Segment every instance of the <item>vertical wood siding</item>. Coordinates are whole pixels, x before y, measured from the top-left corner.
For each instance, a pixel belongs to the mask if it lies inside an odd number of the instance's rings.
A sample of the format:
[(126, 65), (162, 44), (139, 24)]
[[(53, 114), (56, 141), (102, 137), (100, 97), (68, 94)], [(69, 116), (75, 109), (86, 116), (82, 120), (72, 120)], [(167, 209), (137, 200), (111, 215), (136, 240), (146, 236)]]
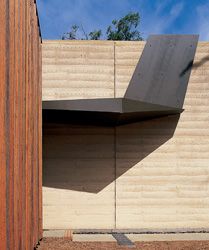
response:
[(42, 235), (42, 197), (41, 193), (42, 181), (42, 124), (41, 116), (42, 112), (41, 97), (41, 40), (35, 0), (1, 0), (0, 5), (0, 83), (0, 155), (0, 229), (0, 250), (31, 249), (35, 247)]

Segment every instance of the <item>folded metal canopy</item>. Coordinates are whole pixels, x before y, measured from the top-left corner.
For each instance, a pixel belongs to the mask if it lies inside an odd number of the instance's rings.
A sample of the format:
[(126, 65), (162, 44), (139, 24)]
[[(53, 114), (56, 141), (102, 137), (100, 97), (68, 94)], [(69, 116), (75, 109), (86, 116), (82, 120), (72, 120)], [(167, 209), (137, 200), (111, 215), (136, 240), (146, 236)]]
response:
[(183, 105), (192, 67), (198, 41), (198, 35), (151, 35), (148, 39), (142, 54), (124, 97), (120, 98), (91, 99), (69, 100), (43, 101), (43, 117), (45, 122), (66, 122), (93, 123), (114, 125), (118, 125), (173, 114), (180, 114), (183, 110)]

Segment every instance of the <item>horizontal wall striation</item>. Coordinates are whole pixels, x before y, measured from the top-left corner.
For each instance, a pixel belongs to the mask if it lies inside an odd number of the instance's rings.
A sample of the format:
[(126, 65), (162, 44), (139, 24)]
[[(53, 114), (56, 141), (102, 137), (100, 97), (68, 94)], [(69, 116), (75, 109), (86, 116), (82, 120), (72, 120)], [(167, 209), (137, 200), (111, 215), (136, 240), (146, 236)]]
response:
[[(184, 104), (184, 111), (180, 117), (176, 116), (165, 117), (118, 127), (107, 130), (103, 128), (87, 127), (81, 128), (74, 125), (44, 125), (44, 229), (67, 229), (71, 228), (82, 229), (102, 229), (107, 228), (126, 229), (173, 230), (185, 228), (189, 230), (194, 229), (209, 229), (209, 201), (208, 197), (209, 183), (209, 113), (208, 109), (209, 103), (209, 42), (199, 42)], [(126, 90), (144, 46), (145, 42), (110, 42), (114, 52), (113, 72), (115, 72), (112, 87), (116, 91), (112, 94), (117, 97), (122, 97)], [(67, 81), (69, 99), (84, 98), (90, 97), (78, 96), (75, 90), (74, 82)], [(56, 91), (52, 84), (53, 99), (59, 98)], [(94, 83), (93, 82), (84, 86), (79, 88), (82, 92)], [(75, 46), (77, 41), (72, 42), (63, 42), (64, 45)], [(94, 97), (100, 97), (100, 90), (98, 87), (98, 95), (94, 85)], [(73, 63), (69, 68), (72, 73), (76, 68)], [(104, 42), (92, 42), (99, 46)], [(103, 85), (103, 93), (107, 93), (105, 89), (107, 85)], [(60, 220), (56, 219), (56, 214), (60, 216)], [(82, 42), (78, 42), (78, 47), (81, 46)], [(86, 47), (89, 42), (83, 42)], [(49, 90), (52, 82), (47, 86)], [(44, 65), (45, 71), (48, 65)], [(59, 87), (62, 88), (62, 80)], [(61, 217), (59, 211), (63, 211)], [(45, 99), (49, 98), (44, 94)]]
[(119, 41), (121, 42), (115, 42), (115, 87), (116, 85), (115, 92), (115, 96), (118, 97), (122, 97), (124, 96), (127, 89), (130, 81), (132, 77), (133, 73), (140, 58), (145, 45), (145, 42), (123, 42)]
[(0, 65), (0, 127), (0, 219), (0, 249), (3, 250), (9, 249), (13, 250), (18, 249), (33, 249), (36, 245), (42, 236), (42, 201), (41, 197), (42, 183), (42, 121), (42, 102), (41, 97), (42, 93), (41, 78), (41, 40), (37, 15), (36, 5), (34, 0), (2, 0), (0, 3)]
[[(116, 165), (117, 175), (122, 177), (117, 179), (116, 184), (117, 189), (116, 196), (116, 228), (121, 229), (127, 228), (168, 229), (172, 230), (179, 228), (195, 229), (198, 228), (209, 228), (209, 201), (208, 197), (209, 183), (209, 96), (208, 92), (209, 86), (209, 43), (199, 42), (197, 50), (194, 65), (189, 83), (184, 106), (185, 111), (181, 114), (180, 118), (172, 116), (124, 126), (117, 128), (116, 143)], [(134, 44), (119, 43), (116, 46), (117, 55), (116, 64), (116, 69), (118, 82), (116, 92), (122, 95), (127, 86), (134, 68), (134, 64), (139, 58), (136, 49), (140, 45), (134, 46)], [(129, 170), (125, 172), (129, 164), (131, 166)], [(124, 63), (127, 62), (127, 71)], [(126, 75), (126, 81), (122, 81)], [(129, 69), (132, 67), (132, 73)]]
[(87, 228), (95, 229), (96, 228), (110, 229), (115, 227), (115, 175), (114, 128), (92, 127), (52, 125), (44, 125), (44, 134), (43, 153), (44, 157), (43, 180), (44, 186), (43, 191), (44, 201), (43, 220), (45, 229), (69, 229), (73, 227), (74, 229)]
[(109, 42), (79, 41), (74, 41), (70, 42), (66, 41), (44, 41), (43, 46), (43, 100), (66, 99), (78, 99), (101, 98), (110, 98), (114, 97), (114, 42)]

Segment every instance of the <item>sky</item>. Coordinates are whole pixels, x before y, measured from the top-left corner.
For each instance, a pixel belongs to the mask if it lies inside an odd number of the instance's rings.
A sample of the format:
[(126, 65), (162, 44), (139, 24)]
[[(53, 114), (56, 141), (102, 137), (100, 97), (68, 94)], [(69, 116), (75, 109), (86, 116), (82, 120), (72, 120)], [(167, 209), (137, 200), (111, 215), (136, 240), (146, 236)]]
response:
[(80, 26), (82, 25), (86, 33), (88, 33), (96, 29), (102, 29), (104, 36), (107, 27), (110, 25), (113, 19), (118, 19), (130, 12), (139, 12), (141, 19), (139, 30), (141, 33), (143, 38), (145, 39), (151, 34), (199, 34), (202, 41), (209, 41), (209, 0), (128, 0), (37, 0), (42, 34), (43, 39), (60, 39), (64, 33), (69, 31), (71, 26), (75, 24)]

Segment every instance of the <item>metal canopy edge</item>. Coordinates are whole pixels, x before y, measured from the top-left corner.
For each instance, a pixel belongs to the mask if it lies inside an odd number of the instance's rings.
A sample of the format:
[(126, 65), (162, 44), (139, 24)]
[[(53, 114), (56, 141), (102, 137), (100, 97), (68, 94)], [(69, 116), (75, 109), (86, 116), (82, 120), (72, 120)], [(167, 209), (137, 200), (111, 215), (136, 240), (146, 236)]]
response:
[(117, 125), (129, 123), (168, 115), (179, 114), (183, 111), (183, 105), (190, 76), (196, 50), (198, 41), (198, 35), (151, 35), (148, 39), (142, 54), (124, 97), (122, 98), (84, 99), (78, 100), (61, 100), (43, 101), (43, 105), (44, 121), (49, 122), (78, 122), (82, 123), (87, 120), (94, 123)]

